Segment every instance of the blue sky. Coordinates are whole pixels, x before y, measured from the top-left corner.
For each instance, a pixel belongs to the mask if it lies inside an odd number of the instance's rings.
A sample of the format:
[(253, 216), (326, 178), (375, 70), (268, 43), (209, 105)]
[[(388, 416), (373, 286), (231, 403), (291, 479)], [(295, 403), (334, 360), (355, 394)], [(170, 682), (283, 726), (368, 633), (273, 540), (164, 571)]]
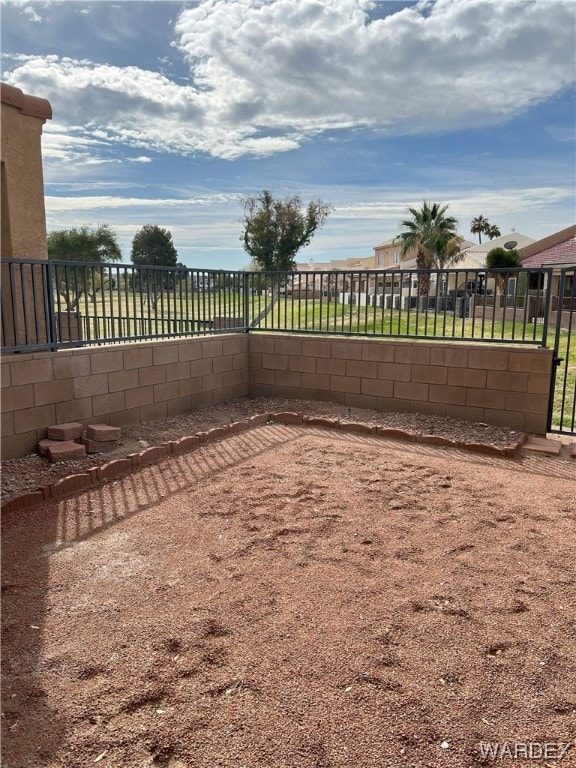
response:
[(54, 116), (44, 127), (43, 144), (48, 230), (107, 223), (117, 232), (127, 262), (134, 233), (145, 223), (169, 228), (181, 260), (191, 267), (237, 269), (249, 262), (241, 243), (241, 199), (267, 188), (277, 196), (318, 197), (335, 205), (334, 213), (299, 258), (316, 260), (370, 256), (375, 245), (395, 236), (408, 206), (427, 200), (447, 203), (460, 223), (460, 234), (470, 239), (469, 220), (481, 213), (506, 234), (514, 229), (536, 239), (575, 223), (575, 6), (572, 0), (423, 0), (415, 3), (386, 0), (196, 0), (184, 3), (154, 1), (6, 0), (2, 2), (2, 80), (51, 102)]

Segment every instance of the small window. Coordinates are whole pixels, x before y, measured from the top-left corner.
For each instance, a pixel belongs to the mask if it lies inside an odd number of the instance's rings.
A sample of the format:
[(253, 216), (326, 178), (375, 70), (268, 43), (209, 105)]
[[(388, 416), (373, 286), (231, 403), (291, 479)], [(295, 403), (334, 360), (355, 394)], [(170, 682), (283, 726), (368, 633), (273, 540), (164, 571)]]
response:
[(400, 254), (399, 250), (396, 250), (394, 253), (394, 262), (395, 264), (399, 263), (400, 259)]
[(379, 253), (377, 261), (379, 267), (383, 265), (383, 255)]

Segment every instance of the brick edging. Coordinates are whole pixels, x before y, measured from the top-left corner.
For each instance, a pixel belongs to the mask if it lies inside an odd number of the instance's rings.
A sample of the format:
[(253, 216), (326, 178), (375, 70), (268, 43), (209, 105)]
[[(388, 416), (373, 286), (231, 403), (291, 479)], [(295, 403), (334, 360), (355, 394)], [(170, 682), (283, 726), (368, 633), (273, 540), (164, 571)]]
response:
[(30, 492), (23, 493), (3, 503), (1, 507), (2, 514), (26, 509), (44, 501), (59, 499), (122, 477), (135, 470), (158, 463), (166, 458), (191, 452), (202, 445), (270, 423), (319, 427), (400, 440), (410, 442), (463, 449), (478, 453), (509, 457), (517, 456), (528, 436), (520, 433), (515, 443), (501, 448), (488, 444), (449, 439), (438, 435), (414, 433), (400, 429), (370, 425), (358, 422), (307, 415), (300, 412), (281, 411), (255, 415), (243, 420), (163, 443), (89, 469), (82, 473), (70, 475)]

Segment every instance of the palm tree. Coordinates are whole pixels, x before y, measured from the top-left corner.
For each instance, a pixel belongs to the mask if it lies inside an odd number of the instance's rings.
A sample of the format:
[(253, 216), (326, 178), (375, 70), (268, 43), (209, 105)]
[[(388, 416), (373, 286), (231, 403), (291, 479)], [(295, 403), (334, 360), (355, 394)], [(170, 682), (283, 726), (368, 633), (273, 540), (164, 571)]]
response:
[(470, 228), (471, 233), (478, 234), (479, 238), (479, 244), (481, 244), (481, 237), (482, 233), (486, 233), (487, 229), (490, 225), (487, 219), (481, 214), (477, 216), (471, 221)]
[(446, 269), (453, 266), (459, 262), (464, 258), (464, 254), (461, 250), (461, 246), (465, 239), (458, 235), (448, 235), (438, 251), (435, 260), (436, 266), (440, 269)]
[(490, 240), (500, 237), (502, 233), (501, 232), (497, 225), (488, 225), (484, 231), (487, 236), (488, 236)]
[[(402, 231), (399, 236), (402, 257), (411, 249), (417, 250), (416, 264), (418, 269), (444, 268), (446, 264), (451, 262), (457, 256), (454, 252), (454, 239), (456, 235), (457, 220), (453, 217), (445, 215), (449, 205), (442, 206), (438, 203), (429, 203), (424, 200), (421, 208), (409, 207), (408, 212), (412, 217), (401, 222)], [(420, 294), (425, 296), (428, 292), (428, 276), (421, 276), (420, 283)]]

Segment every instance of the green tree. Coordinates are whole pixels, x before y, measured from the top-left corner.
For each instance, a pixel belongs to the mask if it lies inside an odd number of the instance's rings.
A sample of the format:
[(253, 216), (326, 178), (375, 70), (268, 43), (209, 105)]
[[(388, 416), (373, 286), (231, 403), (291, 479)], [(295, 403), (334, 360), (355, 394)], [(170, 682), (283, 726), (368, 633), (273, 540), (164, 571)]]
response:
[(295, 267), (295, 257), (299, 250), (309, 244), (316, 231), (323, 226), (327, 218), (334, 209), (332, 205), (315, 198), (305, 208), (300, 197), (296, 196), (282, 200), (275, 198), (270, 191), (264, 190), (259, 195), (248, 197), (243, 202), (244, 213), (241, 221), (245, 230), (241, 237), (246, 253), (265, 271), (292, 271)]
[(108, 225), (104, 224), (93, 230), (85, 226), (78, 229), (74, 228), (67, 230), (56, 230), (49, 233), (47, 238), (48, 250), (48, 259), (53, 260), (78, 261), (97, 263), (121, 261), (122, 257), (116, 234)]
[(105, 223), (94, 229), (85, 227), (51, 231), (47, 236), (48, 258), (52, 261), (86, 262), (86, 268), (73, 265), (53, 265), (52, 272), (56, 291), (64, 300), (66, 305), (63, 309), (67, 311), (77, 311), (82, 295), (90, 296), (95, 302), (97, 292), (110, 283), (110, 278), (107, 270), (96, 265), (123, 260), (116, 233)]
[(488, 227), (484, 230), (490, 240), (500, 237), (502, 233), (497, 225), (488, 225)]
[[(408, 212), (411, 217), (401, 222), (400, 226), (402, 230), (399, 236), (401, 244), (401, 253), (403, 258), (409, 250), (416, 249), (417, 253), (416, 262), (418, 269), (444, 268), (460, 259), (459, 246), (462, 241), (456, 234), (457, 221), (454, 217), (446, 215), (448, 205), (442, 206), (438, 203), (424, 201), (421, 208), (409, 207)], [(420, 276), (420, 295), (427, 295), (429, 281), (427, 276)]]
[(131, 260), (135, 265), (166, 266), (177, 266), (178, 260), (178, 255), (175, 247), (172, 241), (172, 236), (169, 231), (156, 225), (144, 225), (135, 235), (132, 243)]
[(135, 235), (132, 243), (131, 260), (136, 266), (175, 267), (171, 270), (140, 270), (134, 276), (134, 284), (137, 289), (146, 294), (146, 299), (156, 309), (159, 301), (166, 292), (173, 290), (179, 281), (187, 278), (187, 273), (185, 265), (178, 261), (178, 254), (172, 240), (172, 235), (168, 230), (155, 225), (144, 225)]
[(477, 216), (471, 221), (470, 228), (471, 233), (478, 234), (479, 240), (480, 245), (482, 241), (481, 238), (482, 234), (485, 234), (490, 226), (489, 221), (481, 214)]
[(511, 275), (507, 270), (520, 267), (522, 262), (522, 255), (517, 249), (508, 249), (500, 247), (496, 247), (489, 251), (486, 258), (486, 265), (491, 276), (493, 276), (501, 293), (505, 293), (507, 281)]

